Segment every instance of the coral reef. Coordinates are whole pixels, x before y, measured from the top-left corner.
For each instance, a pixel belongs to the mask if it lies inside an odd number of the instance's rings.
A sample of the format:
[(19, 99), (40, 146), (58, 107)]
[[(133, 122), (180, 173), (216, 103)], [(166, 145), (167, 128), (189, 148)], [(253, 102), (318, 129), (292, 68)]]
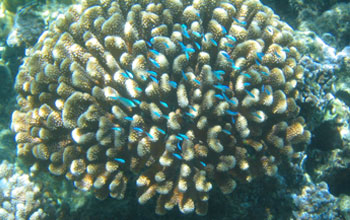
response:
[(0, 164), (0, 220), (24, 220), (55, 219), (59, 220), (74, 219), (79, 219), (75, 215), (88, 201), (92, 199), (86, 192), (73, 190), (71, 184), (66, 183), (68, 181), (56, 180), (44, 173), (34, 178), (23, 172), (23, 171), (17, 163), (10, 163), (6, 160), (3, 160)]
[(11, 94), (13, 95), (15, 94), (13, 88), (13, 81), (14, 81), (12, 77), (11, 72), (7, 65), (0, 60), (0, 79), (1, 77), (0, 86), (0, 103), (3, 103), (7, 101), (11, 98)]
[(293, 212), (296, 219), (301, 220), (313, 219), (317, 220), (328, 219), (341, 219), (339, 215), (336, 211), (336, 199), (333, 195), (329, 193), (327, 184), (325, 182), (321, 182), (317, 184), (310, 183), (310, 185), (304, 187), (300, 195), (293, 194), (292, 196), (294, 203), (296, 207), (296, 211)]
[(44, 20), (43, 19), (37, 11), (32, 9), (32, 7), (28, 7), (28, 8), (22, 10), (16, 14), (14, 21), (14, 26), (11, 31), (7, 39), (6, 43), (11, 47), (15, 46), (19, 46), (23, 43), (29, 46), (29, 45), (33, 45), (44, 30), (45, 26)]
[(9, 220), (17, 219), (19, 220), (23, 219), (35, 220), (46, 219), (50, 215), (44, 211), (43, 207), (49, 204), (50, 200), (44, 197), (38, 184), (32, 182), (27, 174), (23, 174), (21, 170), (13, 164), (3, 161), (0, 165), (0, 201), (1, 205), (0, 210), (0, 219)]
[(78, 5), (71, 6), (64, 15), (60, 15), (40, 37), (37, 44), (29, 51), (17, 76), (15, 88), (19, 94), (17, 101), (21, 108), (13, 113), (11, 129), (16, 132), (17, 154), (32, 164), (31, 171), (36, 173), (42, 167), (47, 167), (50, 173), (72, 180), (78, 189), (94, 191), (97, 198), (103, 199), (109, 196), (119, 199), (123, 199), (128, 180), (133, 176), (137, 176), (138, 200), (141, 205), (157, 195), (156, 213), (161, 214), (178, 206), (182, 213), (206, 214), (209, 194), (214, 184), (225, 194), (232, 193), (237, 183), (250, 183), (255, 177), (276, 175), (280, 164), (298, 156), (311, 136), (299, 114), (297, 85), (303, 82), (303, 67), (297, 63), (301, 56), (294, 45), (293, 30), (268, 8), (256, 0), (207, 1), (203, 0), (185, 1), (176, 0), (156, 1), (138, 1), (84, 0)]
[(1, 3), (0, 8), (0, 39), (2, 43), (7, 37), (10, 32), (13, 25), (14, 19), (13, 13), (10, 12), (4, 9), (3, 5)]
[[(305, 56), (301, 58), (300, 63), (304, 67), (305, 83), (299, 87), (299, 91), (303, 100), (303, 106), (305, 110), (303, 114), (309, 123), (309, 128), (313, 130), (313, 137), (311, 142), (306, 151), (307, 158), (305, 164), (306, 172), (310, 175), (315, 182), (326, 181), (337, 197), (343, 191), (342, 186), (349, 180), (343, 176), (350, 171), (349, 156), (350, 131), (348, 122), (350, 117), (349, 106), (350, 102), (349, 89), (350, 82), (349, 73), (349, 47), (346, 47), (342, 50), (338, 52), (333, 48), (325, 44), (319, 37), (309, 39), (307, 44), (314, 45), (314, 50), (308, 51), (310, 56)], [(322, 56), (316, 55), (321, 53)], [(302, 36), (300, 32), (298, 36)], [(311, 58), (315, 56), (315, 60)]]
[[(326, 216), (315, 213), (315, 207), (322, 209), (322, 203), (326, 204), (329, 202), (317, 199), (303, 208), (295, 213), (297, 219), (313, 219), (318, 216), (324, 219), (347, 219), (349, 214), (348, 195), (350, 192), (347, 186), (349, 181), (350, 163), (350, 135), (349, 118), (350, 114), (349, 109), (350, 100), (349, 91), (350, 80), (349, 75), (349, 66), (350, 48), (346, 47), (342, 50), (338, 52), (335, 48), (325, 44), (323, 40), (314, 33), (309, 31), (297, 33), (300, 42), (306, 42), (307, 48), (300, 49), (310, 56), (301, 57), (300, 63), (304, 68), (305, 82), (302, 86), (298, 88), (303, 98), (303, 108), (308, 110), (303, 112), (303, 116), (307, 119), (309, 126), (313, 133), (313, 137), (310, 144), (305, 151), (305, 156), (303, 173), (307, 173), (314, 182), (319, 182), (323, 181), (327, 183), (330, 191), (338, 202), (331, 205), (324, 206)], [(322, 192), (327, 189), (326, 188), (322, 189), (317, 189)], [(308, 185), (305, 189), (310, 190)], [(299, 196), (298, 200), (303, 201)]]
[(308, 29), (313, 31), (320, 35), (327, 43), (331, 45), (340, 49), (350, 44), (349, 38), (350, 28), (349, 22), (350, 16), (350, 3), (338, 3), (328, 10), (323, 12), (322, 14), (317, 14), (307, 19), (302, 19), (302, 22), (300, 22), (300, 29), (304, 29), (304, 30)]
[(40, 4), (40, 2), (33, 3), (23, 7), (15, 14), (13, 16), (13, 26), (10, 33), (8, 34), (6, 42), (8, 46), (13, 47), (19, 47), (24, 46), (28, 48), (34, 45), (39, 37), (47, 26), (47, 24), (56, 19), (59, 14), (64, 12), (67, 7), (66, 3), (72, 3), (69, 1), (67, 2), (61, 2), (46, 4)]
[(344, 77), (340, 77), (350, 71), (349, 69), (345, 64), (349, 56), (346, 51), (348, 50), (347, 48), (337, 53), (335, 49), (324, 43), (321, 38), (317, 37), (314, 33), (306, 32), (297, 32), (298, 40), (298, 44), (306, 46), (299, 49), (307, 54), (300, 59), (299, 64), (303, 66), (305, 79), (303, 84), (300, 84), (298, 88), (303, 101), (302, 101), (305, 111), (303, 112), (307, 119), (311, 127), (316, 127), (326, 121), (335, 119), (337, 117), (344, 115), (335, 109), (339, 107), (338, 101), (335, 99), (340, 88), (345, 88), (344, 84), (348, 81)]
[(344, 217), (345, 219), (349, 219), (350, 217), (350, 196), (346, 195), (341, 195), (338, 199), (338, 204), (337, 204), (341, 213)]
[(336, 3), (341, 1), (333, 0), (325, 0), (321, 1), (315, 0), (288, 0), (289, 3), (295, 10), (300, 11), (305, 10), (306, 8), (310, 10), (318, 11), (322, 12), (326, 10), (331, 6)]
[(53, 4), (57, 3), (64, 4), (70, 4), (78, 2), (75, 0), (35, 0), (37, 1), (29, 0), (1, 0), (1, 5), (3, 9), (11, 13), (17, 13), (18, 11), (19, 10), (25, 7), (30, 6), (34, 4)]

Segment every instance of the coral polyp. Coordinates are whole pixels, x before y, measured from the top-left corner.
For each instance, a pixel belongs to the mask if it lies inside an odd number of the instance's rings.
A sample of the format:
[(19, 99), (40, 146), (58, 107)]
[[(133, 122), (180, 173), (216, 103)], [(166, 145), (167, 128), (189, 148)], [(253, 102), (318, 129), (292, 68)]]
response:
[(274, 176), (278, 171), (278, 166), (284, 159), (288, 159), (309, 140), (310, 134), (302, 117), (298, 117), (299, 113), (297, 84), (303, 81), (303, 68), (297, 64), (300, 56), (293, 44), (293, 30), (276, 16), (271, 9), (261, 4), (258, 0), (188, 1), (173, 0), (159, 1), (137, 1), (85, 0), (79, 5), (71, 6), (66, 13), (60, 16), (41, 37), (20, 68), (15, 87), (19, 94), (18, 98), (19, 110), (13, 113), (12, 129), (16, 132), (17, 154), (37, 165), (47, 167), (52, 174), (64, 176), (82, 190), (93, 190), (97, 198), (103, 199), (109, 196), (122, 200), (130, 176), (137, 175), (138, 200), (141, 205), (157, 195), (156, 213), (162, 214), (176, 206), (184, 213), (206, 214), (210, 190), (217, 185), (223, 193), (231, 193), (238, 183), (246, 183), (261, 175)]

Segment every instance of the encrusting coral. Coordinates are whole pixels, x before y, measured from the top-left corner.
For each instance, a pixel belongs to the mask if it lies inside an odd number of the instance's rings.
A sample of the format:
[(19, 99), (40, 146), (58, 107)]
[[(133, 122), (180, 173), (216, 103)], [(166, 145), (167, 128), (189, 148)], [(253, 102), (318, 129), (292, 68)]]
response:
[(30, 180), (28, 174), (24, 174), (22, 170), (18, 167), (10, 163), (5, 160), (0, 163), (0, 204), (1, 202), (0, 211), (0, 219), (6, 220), (23, 219), (36, 220), (47, 219), (50, 217), (54, 217), (49, 214), (50, 210), (45, 208), (49, 206), (56, 208), (57, 207), (49, 198), (45, 197), (39, 184), (36, 184)]
[(97, 198), (123, 198), (130, 175), (137, 175), (138, 201), (143, 204), (158, 194), (156, 213), (162, 214), (176, 206), (184, 213), (206, 214), (209, 193), (215, 183), (223, 193), (231, 193), (235, 188), (237, 182), (249, 182), (255, 177), (265, 174), (271, 176), (275, 175), (282, 160), (293, 156), (310, 139), (310, 132), (306, 130), (303, 118), (298, 117), (300, 109), (297, 104), (298, 93), (296, 86), (303, 78), (303, 69), (298, 63), (300, 56), (293, 44), (293, 30), (268, 8), (264, 6), (257, 0), (229, 0), (223, 1), (205, 0), (183, 1), (177, 0), (155, 1), (139, 1), (83, 0), (80, 5), (71, 6), (65, 14), (60, 16), (41, 37), (22, 65), (17, 77), (15, 87), (19, 94), (18, 98), (19, 110), (13, 113), (12, 128), (16, 133), (17, 153), (34, 164), (32, 170), (44, 165), (53, 175), (63, 175), (73, 181), (77, 188), (94, 191)]

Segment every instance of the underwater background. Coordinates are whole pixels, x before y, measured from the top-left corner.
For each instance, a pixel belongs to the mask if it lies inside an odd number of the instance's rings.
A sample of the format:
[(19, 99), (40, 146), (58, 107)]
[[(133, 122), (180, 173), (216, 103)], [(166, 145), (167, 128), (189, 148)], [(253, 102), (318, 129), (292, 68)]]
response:
[(244, 219), (350, 219), (350, 135), (349, 131), (350, 79), (350, 7), (349, 1), (317, 0), (114, 0), (1, 0), (0, 16), (0, 219)]

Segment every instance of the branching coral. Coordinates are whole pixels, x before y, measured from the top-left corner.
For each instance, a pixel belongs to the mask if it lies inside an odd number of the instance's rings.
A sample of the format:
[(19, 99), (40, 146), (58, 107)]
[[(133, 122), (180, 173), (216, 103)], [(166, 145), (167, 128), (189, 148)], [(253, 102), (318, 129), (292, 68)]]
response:
[(81, 4), (70, 7), (66, 14), (60, 16), (41, 37), (20, 69), (15, 87), (19, 94), (18, 101), (21, 108), (13, 113), (12, 129), (16, 132), (17, 150), (19, 155), (37, 164), (47, 165), (52, 174), (65, 176), (73, 181), (76, 187), (85, 190), (93, 190), (98, 198), (114, 197), (120, 199), (124, 197), (129, 171), (138, 176), (137, 182), (139, 203), (143, 204), (158, 194), (156, 213), (162, 214), (176, 206), (184, 213), (206, 214), (209, 193), (215, 183), (223, 193), (231, 193), (238, 182), (249, 182), (255, 177), (265, 174), (271, 176), (275, 175), (283, 158), (290, 158), (297, 146), (306, 143), (310, 137), (310, 132), (305, 129), (304, 119), (298, 117), (299, 109), (296, 103), (298, 92), (295, 85), (303, 79), (303, 68), (297, 64), (300, 55), (293, 45), (293, 30), (279, 19), (272, 11), (256, 0), (207, 1), (203, 0), (185, 1), (176, 0), (156, 1), (138, 1), (84, 0)]

